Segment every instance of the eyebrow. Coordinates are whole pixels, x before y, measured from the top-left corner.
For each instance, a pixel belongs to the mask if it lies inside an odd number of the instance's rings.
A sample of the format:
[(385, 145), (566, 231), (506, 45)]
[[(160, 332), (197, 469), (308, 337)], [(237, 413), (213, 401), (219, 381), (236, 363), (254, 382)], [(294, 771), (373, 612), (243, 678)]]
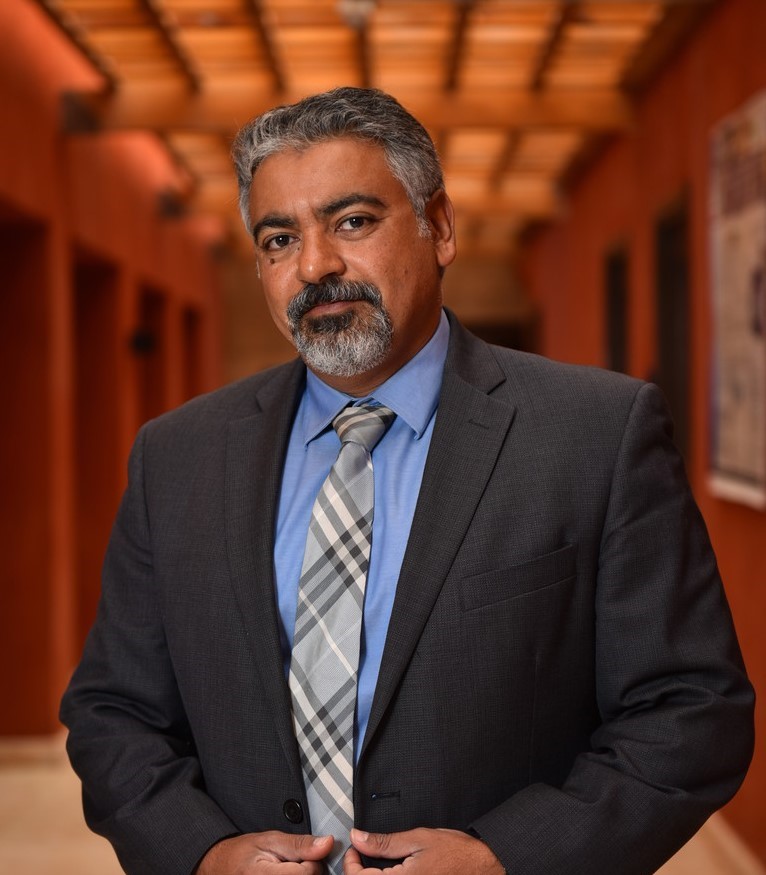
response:
[[(331, 201), (319, 208), (319, 214), (324, 217), (329, 217), (342, 210), (354, 205), (361, 204), (382, 208), (387, 206), (386, 202), (376, 196), (360, 193), (352, 193)], [(296, 221), (288, 215), (268, 214), (253, 227), (252, 235), (255, 240), (263, 228), (286, 228), (291, 229), (297, 227)]]
[(329, 216), (348, 207), (358, 204), (364, 204), (381, 208), (385, 208), (387, 204), (377, 196), (360, 193), (351, 193), (326, 204), (320, 208), (319, 213), (324, 216)]
[(294, 228), (297, 224), (294, 219), (286, 215), (272, 214), (268, 214), (253, 227), (252, 234), (253, 238), (257, 240), (258, 235), (263, 228)]

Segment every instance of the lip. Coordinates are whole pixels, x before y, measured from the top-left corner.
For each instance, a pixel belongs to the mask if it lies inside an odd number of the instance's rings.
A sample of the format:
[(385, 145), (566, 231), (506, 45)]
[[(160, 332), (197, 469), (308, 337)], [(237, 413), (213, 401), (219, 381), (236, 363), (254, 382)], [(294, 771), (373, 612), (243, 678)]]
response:
[(355, 304), (360, 302), (356, 299), (352, 300), (347, 300), (328, 303), (324, 303), (316, 305), (309, 310), (306, 315), (313, 316), (319, 316), (330, 315), (342, 312)]

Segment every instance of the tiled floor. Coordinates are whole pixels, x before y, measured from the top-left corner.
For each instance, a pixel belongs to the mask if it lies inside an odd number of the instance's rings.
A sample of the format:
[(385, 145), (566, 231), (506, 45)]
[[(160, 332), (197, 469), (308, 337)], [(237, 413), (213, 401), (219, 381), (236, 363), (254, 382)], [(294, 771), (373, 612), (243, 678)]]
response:
[(122, 871), (109, 844), (88, 831), (84, 824), (81, 812), (79, 782), (70, 769), (63, 752), (63, 743), (36, 743), (0, 744), (0, 872), (16, 875), (119, 875)]
[[(16, 875), (120, 875), (121, 870), (109, 845), (102, 839), (90, 833), (83, 823), (80, 806), (79, 785), (65, 758), (62, 739), (40, 741), (0, 742), (0, 872)], [(671, 861), (660, 870), (661, 875), (766, 875), (765, 871), (732, 834), (723, 820), (714, 817), (692, 841)]]

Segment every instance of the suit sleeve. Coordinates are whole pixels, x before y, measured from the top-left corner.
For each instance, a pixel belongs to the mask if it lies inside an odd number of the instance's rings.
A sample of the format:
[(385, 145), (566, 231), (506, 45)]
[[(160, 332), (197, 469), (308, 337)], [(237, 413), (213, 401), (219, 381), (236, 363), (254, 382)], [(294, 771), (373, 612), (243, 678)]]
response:
[(62, 700), (61, 719), (69, 727), (68, 750), (73, 765), (82, 780), (85, 817), (91, 828), (111, 841), (128, 875), (189, 875), (209, 847), (238, 830), (205, 791), (193, 741), (176, 684), (164, 636), (160, 608), (153, 581), (151, 534), (144, 497), (143, 452), (147, 432), (143, 429), (131, 455), (128, 486), (115, 523), (104, 566), (101, 597), (97, 620), (87, 640), (84, 655)]
[(645, 385), (636, 393), (616, 459), (601, 540), (596, 596), (596, 686), (601, 723), (591, 737), (590, 749), (579, 755), (562, 787), (532, 784), (472, 824), (472, 830), (488, 843), (511, 875), (611, 872), (621, 875), (650, 875), (701, 826), (707, 817), (734, 794), (745, 774), (753, 749), (753, 692), (746, 677), (714, 557), (703, 522), (689, 490), (680, 457), (671, 443), (671, 425), (657, 387)]

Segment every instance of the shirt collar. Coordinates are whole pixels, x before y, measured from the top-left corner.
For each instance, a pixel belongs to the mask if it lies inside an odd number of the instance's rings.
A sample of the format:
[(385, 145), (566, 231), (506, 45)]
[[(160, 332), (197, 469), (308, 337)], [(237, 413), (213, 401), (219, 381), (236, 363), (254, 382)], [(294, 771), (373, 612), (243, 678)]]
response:
[[(385, 382), (369, 397), (394, 411), (414, 432), (417, 440), (421, 437), (429, 423), (438, 403), (449, 338), (449, 323), (443, 310), (438, 327), (428, 343), (411, 359)], [(302, 415), (300, 424), (302, 442), (306, 445), (326, 429), (340, 411), (351, 402), (357, 403), (368, 399), (356, 398), (334, 389), (309, 370), (304, 394)]]

